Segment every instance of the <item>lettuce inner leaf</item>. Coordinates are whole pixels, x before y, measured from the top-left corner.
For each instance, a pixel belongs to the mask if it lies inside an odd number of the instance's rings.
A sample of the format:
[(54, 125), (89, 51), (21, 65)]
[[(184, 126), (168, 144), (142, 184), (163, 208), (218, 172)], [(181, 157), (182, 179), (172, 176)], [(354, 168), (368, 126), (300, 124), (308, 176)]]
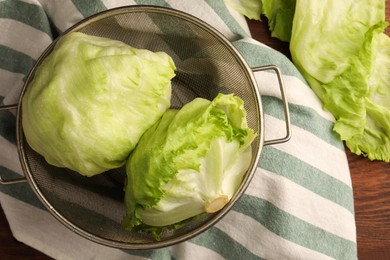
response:
[(235, 96), (219, 94), (213, 101), (197, 98), (187, 104), (179, 110), (168, 110), (159, 121), (144, 134), (126, 164), (127, 180), (125, 187), (125, 196), (126, 214), (122, 223), (126, 229), (131, 229), (142, 224), (153, 226), (168, 226), (205, 212), (219, 211), (232, 197), (241, 183), (242, 179), (250, 164), (252, 156), (250, 145), (256, 135), (247, 125), (246, 114), (242, 100)]

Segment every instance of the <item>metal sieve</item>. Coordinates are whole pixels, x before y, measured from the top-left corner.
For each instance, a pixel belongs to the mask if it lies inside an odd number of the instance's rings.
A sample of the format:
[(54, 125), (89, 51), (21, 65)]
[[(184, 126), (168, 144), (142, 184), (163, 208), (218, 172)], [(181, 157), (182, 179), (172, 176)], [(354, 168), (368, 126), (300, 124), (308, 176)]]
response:
[[(220, 211), (190, 222), (178, 229), (164, 232), (160, 241), (156, 241), (152, 236), (144, 232), (128, 231), (124, 230), (120, 223), (125, 213), (123, 185), (125, 174), (124, 168), (113, 170), (90, 178), (84, 177), (67, 169), (52, 167), (38, 154), (31, 149), (24, 138), (22, 122), (22, 98), (32, 79), (37, 68), (52, 50), (58, 39), (51, 44), (41, 56), (27, 78), (21, 94), (17, 108), (17, 145), (25, 179), (17, 180), (0, 180), (4, 184), (15, 183), (27, 179), (32, 189), (47, 208), (58, 220), (73, 231), (90, 240), (107, 246), (125, 249), (152, 249), (172, 245), (189, 239), (208, 229), (223, 217), (232, 207), (248, 186), (255, 171), (263, 145), (269, 145), (288, 141), (290, 137), (289, 113), (281, 76), (277, 67), (273, 66), (250, 68), (235, 48), (223, 35), (206, 23), (190, 15), (177, 10), (162, 7), (137, 5), (111, 9), (92, 16), (80, 22), (69, 29), (63, 35), (74, 31), (119, 40), (137, 48), (148, 49), (152, 51), (164, 51), (172, 57), (177, 67), (176, 76), (172, 82), (172, 107), (178, 108), (197, 97), (201, 97), (211, 100), (219, 93), (234, 93), (244, 100), (247, 113), (248, 125), (257, 132), (258, 136), (252, 144), (253, 157), (250, 166), (234, 198)], [(264, 118), (261, 100), (253, 73), (255, 71), (270, 69), (274, 71), (278, 81), (284, 106), (286, 126), (286, 136), (278, 139), (264, 140)], [(2, 109), (9, 109), (14, 106), (3, 106)]]

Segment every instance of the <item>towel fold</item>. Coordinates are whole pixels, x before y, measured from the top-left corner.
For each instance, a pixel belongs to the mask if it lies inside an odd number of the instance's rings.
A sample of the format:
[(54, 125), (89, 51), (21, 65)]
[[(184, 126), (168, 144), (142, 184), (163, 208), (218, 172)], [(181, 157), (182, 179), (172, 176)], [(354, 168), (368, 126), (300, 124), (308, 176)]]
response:
[[(286, 143), (264, 147), (256, 173), (245, 193), (226, 216), (214, 226), (191, 240), (166, 248), (144, 251), (123, 250), (107, 247), (90, 241), (67, 229), (48, 212), (37, 198), (27, 183), (11, 185), (0, 185), (0, 200), (14, 236), (20, 241), (56, 259), (127, 259), (131, 258), (176, 259), (357, 259), (357, 253), (353, 195), (348, 164), (343, 144), (332, 131), (334, 117), (322, 109), (322, 105), (290, 60), (282, 54), (252, 39), (244, 17), (227, 7), (222, 0), (185, 0), (181, 1), (167, 0), (95, 0), (91, 1), (71, 0), (60, 1), (40, 0), (5, 0), (0, 3), (0, 102), (5, 105), (17, 103), (24, 79), (40, 55), (55, 37), (77, 22), (84, 18), (104, 10), (124, 5), (143, 4), (166, 6), (189, 13), (207, 22), (222, 33), (239, 51), (251, 67), (273, 64), (281, 68), (288, 98), (292, 127), (292, 139)], [(265, 112), (265, 140), (283, 136), (285, 131), (284, 113), (277, 80), (272, 72), (264, 71), (255, 73)], [(0, 175), (4, 178), (15, 178), (23, 174), (18, 158), (16, 143), (16, 125), (15, 110), (0, 111)]]

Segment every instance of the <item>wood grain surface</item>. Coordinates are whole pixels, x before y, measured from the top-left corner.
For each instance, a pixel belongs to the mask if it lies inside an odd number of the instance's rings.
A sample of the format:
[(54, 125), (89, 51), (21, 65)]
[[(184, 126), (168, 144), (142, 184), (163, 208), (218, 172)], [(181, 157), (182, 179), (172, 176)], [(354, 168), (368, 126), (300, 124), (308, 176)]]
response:
[[(358, 250), (358, 256), (360, 260), (390, 260), (390, 164), (379, 161), (371, 161), (364, 157), (353, 154), (346, 149), (350, 168), (354, 192)], [(0, 259), (49, 259), (51, 258), (34, 249), (21, 243), (14, 239), (8, 225), (8, 223), (1, 208), (0, 209)], [(281, 42), (277, 39), (271, 38), (267, 27), (266, 18), (262, 22), (250, 20), (248, 21), (253, 37), (290, 57), (288, 44)], [(390, 0), (386, 0), (386, 20), (390, 22)], [(385, 32), (390, 36), (390, 27), (388, 27)]]

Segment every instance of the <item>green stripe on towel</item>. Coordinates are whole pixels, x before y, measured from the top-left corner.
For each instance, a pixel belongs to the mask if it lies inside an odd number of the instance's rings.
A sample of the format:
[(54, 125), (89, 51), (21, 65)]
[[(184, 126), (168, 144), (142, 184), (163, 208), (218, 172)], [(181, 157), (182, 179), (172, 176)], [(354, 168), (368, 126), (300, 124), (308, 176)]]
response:
[(35, 60), (29, 56), (25, 54), (12, 49), (6, 46), (2, 45), (0, 45), (0, 68), (9, 71), (16, 73), (19, 73), (27, 75), (35, 63)]
[[(38, 208), (42, 209), (46, 209), (39, 199), (38, 199), (36, 195), (32, 190), (27, 182), (23, 183), (22, 183), (10, 185), (0, 185), (0, 191), (19, 200), (32, 205)], [(11, 180), (21, 178), (22, 176), (0, 165), (0, 172), (2, 177), (6, 180)]]
[(224, 258), (227, 259), (243, 259), (247, 260), (254, 259), (262, 259), (255, 255), (242, 245), (240, 244), (222, 231), (215, 227), (212, 228), (192, 239), (191, 242), (196, 244), (210, 249), (216, 252)]
[(268, 146), (263, 148), (263, 149), (260, 159), (259, 167), (285, 177), (292, 181), (321, 196), (343, 207), (352, 213), (354, 213), (353, 193), (352, 189), (342, 182), (304, 162), (296, 158), (292, 155), (283, 152), (273, 147)]
[[(341, 238), (326, 231), (310, 224), (278, 208), (271, 203), (265, 200), (244, 194), (238, 203), (234, 206), (234, 210), (250, 216), (271, 231), (284, 238), (295, 243), (322, 253), (337, 259), (353, 259), (356, 255), (356, 245), (354, 242)], [(339, 250), (339, 248), (343, 248), (345, 250)], [(259, 210), (253, 210), (254, 208)]]
[[(289, 104), (291, 124), (299, 127), (315, 135), (333, 146), (334, 146), (343, 151), (344, 151), (344, 147), (342, 142), (341, 142), (336, 134), (333, 130), (333, 122), (323, 118), (312, 108), (294, 104)], [(262, 95), (261, 97), (263, 106), (265, 113), (281, 120), (285, 120), (284, 111), (282, 102), (279, 98), (272, 96), (268, 96)]]
[(14, 115), (11, 112), (7, 111), (0, 111), (0, 135), (10, 142), (14, 144), (16, 144), (16, 119)]
[[(169, 46), (171, 50), (175, 50), (175, 54), (182, 60), (186, 60), (188, 58), (192, 58), (196, 52), (195, 50), (202, 51), (199, 47), (198, 42), (190, 40), (195, 38), (196, 34), (191, 27), (190, 23), (178, 23), (178, 18), (169, 16), (164, 16), (158, 13), (156, 14), (151, 13), (148, 15), (150, 18), (159, 29), (162, 33), (159, 37)], [(164, 1), (152, 1), (135, 1), (144, 4), (156, 5), (168, 7), (172, 7)], [(175, 35), (175, 37), (171, 36)], [(180, 48), (177, 47), (180, 46)]]
[(45, 12), (41, 7), (37, 5), (31, 4), (21, 1), (9, 0), (4, 1), (0, 2), (0, 18), (10, 19), (15, 20), (28, 25), (43, 32), (44, 32), (53, 38), (57, 35), (55, 29), (48, 18)]
[(162, 0), (135, 0), (136, 3), (140, 5), (154, 5), (167, 7), (171, 7), (166, 1)]
[(150, 250), (121, 250), (124, 252), (130, 255), (142, 257), (149, 259), (169, 260), (171, 260), (173, 259), (169, 250), (169, 248), (160, 248), (162, 249)]
[(237, 41), (232, 43), (239, 51), (243, 57), (248, 63), (251, 67), (269, 65), (275, 65), (280, 68), (283, 75), (287, 75), (296, 77), (306, 84), (306, 82), (298, 70), (287, 57), (283, 54), (275, 50), (263, 45), (258, 44), (254, 44), (242, 41)]
[(246, 32), (240, 25), (230, 14), (223, 0), (206, 0), (206, 2), (225, 23), (230, 29), (232, 32), (244, 38), (249, 36)]
[(102, 12), (102, 11), (106, 10), (106, 8), (104, 4), (100, 1), (94, 1), (94, 3), (92, 5), (89, 1), (77, 0), (72, 0), (73, 3), (81, 14), (85, 17), (84, 18), (88, 17), (96, 13)]

